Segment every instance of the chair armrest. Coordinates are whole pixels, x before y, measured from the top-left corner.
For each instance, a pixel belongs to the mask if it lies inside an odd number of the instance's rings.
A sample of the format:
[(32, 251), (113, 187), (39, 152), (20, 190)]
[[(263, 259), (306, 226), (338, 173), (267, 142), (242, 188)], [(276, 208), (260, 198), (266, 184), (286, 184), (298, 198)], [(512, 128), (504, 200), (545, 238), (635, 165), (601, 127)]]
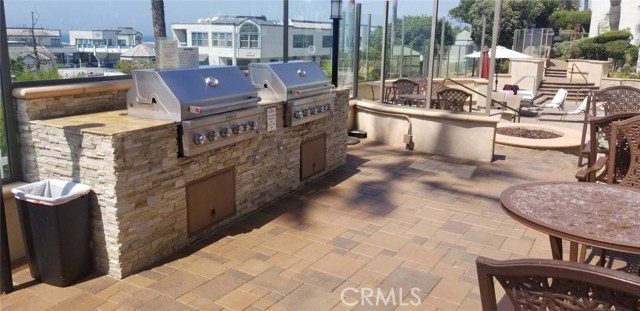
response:
[(608, 160), (608, 156), (602, 156), (604, 157), (599, 157), (596, 161), (593, 166), (581, 169), (575, 174), (576, 179), (580, 182), (596, 182), (592, 180), (589, 180), (589, 176), (590, 176), (594, 173), (600, 170), (604, 167)]

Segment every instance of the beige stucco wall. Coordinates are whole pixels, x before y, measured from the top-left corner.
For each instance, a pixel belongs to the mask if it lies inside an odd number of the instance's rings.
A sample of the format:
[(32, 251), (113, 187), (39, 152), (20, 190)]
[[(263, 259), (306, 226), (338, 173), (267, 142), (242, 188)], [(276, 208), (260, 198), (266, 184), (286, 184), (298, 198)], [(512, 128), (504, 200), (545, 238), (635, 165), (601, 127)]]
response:
[[(567, 77), (574, 81), (583, 81), (583, 76), (579, 73), (582, 72), (589, 83), (594, 83), (594, 86), (601, 87), (603, 77), (606, 77), (609, 71), (609, 63), (606, 61), (589, 60), (575, 59), (569, 59), (567, 66)], [(572, 74), (573, 64), (581, 71), (579, 72), (574, 69)]]
[(384, 105), (362, 100), (353, 100), (355, 119), (355, 128), (367, 132), (367, 139), (376, 141), (402, 149), (406, 147), (404, 140), (406, 134), (412, 133), (413, 150), (433, 154), (455, 158), (483, 162), (489, 162), (493, 159), (495, 132), (496, 126), (500, 119), (500, 115), (487, 116), (479, 114), (463, 113), (457, 113)]

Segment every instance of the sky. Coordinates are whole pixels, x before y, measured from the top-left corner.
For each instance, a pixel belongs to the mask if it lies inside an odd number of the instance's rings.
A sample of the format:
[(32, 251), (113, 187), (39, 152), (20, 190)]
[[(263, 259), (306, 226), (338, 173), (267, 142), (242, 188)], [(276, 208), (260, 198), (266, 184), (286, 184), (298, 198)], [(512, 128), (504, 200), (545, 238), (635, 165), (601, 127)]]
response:
[[(90, 30), (113, 29), (119, 27), (132, 27), (149, 37), (153, 35), (151, 19), (151, 0), (114, 0), (110, 1), (98, 0), (4, 0), (8, 27), (31, 27), (31, 12), (36, 12), (36, 27), (61, 30), (65, 36), (70, 29)], [(198, 18), (226, 15), (245, 15), (256, 16), (265, 15), (267, 19), (278, 20), (282, 18), (283, 1), (279, 0), (165, 0), (165, 19), (169, 36), (171, 23), (195, 23)], [(330, 22), (330, 0), (289, 0), (289, 18)], [(406, 15), (431, 15), (433, 4), (432, 0), (398, 0), (398, 17)], [(362, 4), (362, 24), (368, 23), (368, 14), (372, 14), (372, 25), (379, 25), (383, 22), (384, 4), (383, 0), (363, 0), (358, 2)], [(459, 4), (459, 0), (440, 0), (438, 13), (441, 16)], [(347, 7), (349, 0), (343, 0), (343, 8)], [(391, 14), (391, 1), (389, 14)]]

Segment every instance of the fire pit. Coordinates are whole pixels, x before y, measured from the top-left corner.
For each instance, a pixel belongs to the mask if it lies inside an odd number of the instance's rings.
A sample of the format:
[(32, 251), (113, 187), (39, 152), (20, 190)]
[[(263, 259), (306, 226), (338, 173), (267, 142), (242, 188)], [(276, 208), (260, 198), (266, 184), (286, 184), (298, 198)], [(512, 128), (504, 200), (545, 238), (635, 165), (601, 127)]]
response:
[(499, 128), (496, 131), (497, 134), (532, 139), (549, 139), (561, 137), (562, 135), (554, 132), (541, 129), (532, 129), (516, 127), (505, 127)]
[[(573, 129), (543, 124), (515, 124), (506, 122), (497, 124), (495, 143), (500, 144), (526, 148), (541, 149), (568, 149), (580, 146), (581, 136), (581, 132)], [(545, 137), (547, 136), (557, 136), (555, 137)]]

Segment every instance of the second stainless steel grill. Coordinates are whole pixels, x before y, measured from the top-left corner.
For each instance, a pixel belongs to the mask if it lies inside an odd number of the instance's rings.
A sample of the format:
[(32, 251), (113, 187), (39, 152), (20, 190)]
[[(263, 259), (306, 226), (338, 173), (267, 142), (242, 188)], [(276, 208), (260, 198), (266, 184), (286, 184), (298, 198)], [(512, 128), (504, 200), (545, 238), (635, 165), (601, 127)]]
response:
[(269, 99), (285, 101), (285, 126), (294, 126), (329, 116), (333, 108), (335, 94), (332, 93), (333, 86), (329, 82), (327, 77), (316, 62), (308, 61), (293, 61), (286, 63), (255, 63), (249, 64), (249, 70), (252, 83), (258, 90), (258, 94), (264, 99)]
[(237, 67), (203, 67), (194, 69), (156, 70), (137, 70), (133, 72), (133, 86), (127, 95), (128, 114), (131, 116), (179, 122), (179, 132), (180, 154), (190, 156), (257, 136), (262, 110), (257, 104), (260, 99), (251, 83)]

